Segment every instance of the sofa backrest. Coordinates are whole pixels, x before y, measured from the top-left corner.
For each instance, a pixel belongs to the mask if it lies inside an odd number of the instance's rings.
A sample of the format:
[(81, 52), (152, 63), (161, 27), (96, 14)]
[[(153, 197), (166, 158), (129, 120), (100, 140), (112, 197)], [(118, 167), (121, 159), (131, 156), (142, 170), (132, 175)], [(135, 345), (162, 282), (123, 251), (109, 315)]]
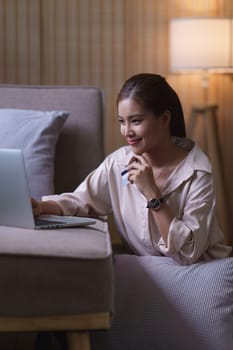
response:
[(69, 191), (73, 191), (77, 185), (81, 182), (90, 171), (97, 167), (104, 157), (104, 145), (103, 124), (104, 104), (103, 91), (99, 88), (94, 87), (70, 86), (42, 86), (0, 85), (0, 108), (13, 108), (43, 110), (61, 110), (68, 111), (70, 114), (64, 126), (56, 147), (55, 164), (55, 177), (54, 181), (55, 187), (55, 193), (59, 193)]

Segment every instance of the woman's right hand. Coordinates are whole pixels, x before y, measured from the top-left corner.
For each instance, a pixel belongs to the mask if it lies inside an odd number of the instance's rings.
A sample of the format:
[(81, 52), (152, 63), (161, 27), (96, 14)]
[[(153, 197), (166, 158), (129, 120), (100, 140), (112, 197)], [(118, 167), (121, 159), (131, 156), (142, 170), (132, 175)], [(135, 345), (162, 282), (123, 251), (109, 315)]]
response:
[(41, 202), (36, 200), (33, 198), (31, 198), (31, 202), (33, 213), (34, 216), (38, 216), (41, 215), (42, 208), (41, 207)]
[(63, 215), (62, 212), (61, 208), (59, 206), (56, 202), (51, 200), (45, 201), (39, 201), (33, 198), (31, 198), (31, 202), (33, 213), (34, 216), (38, 216), (44, 214), (52, 215), (56, 215), (60, 216)]

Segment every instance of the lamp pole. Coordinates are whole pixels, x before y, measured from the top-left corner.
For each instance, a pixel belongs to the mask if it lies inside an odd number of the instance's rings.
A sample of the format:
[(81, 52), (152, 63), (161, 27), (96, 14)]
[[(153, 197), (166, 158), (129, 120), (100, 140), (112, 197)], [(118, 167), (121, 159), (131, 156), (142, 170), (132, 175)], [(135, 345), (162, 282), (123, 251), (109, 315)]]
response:
[(202, 135), (198, 134), (202, 137), (204, 143), (202, 147), (204, 151), (209, 157), (211, 161), (213, 167), (213, 171), (215, 179), (217, 200), (217, 213), (220, 224), (222, 228), (224, 233), (229, 233), (232, 226), (231, 221), (230, 205), (226, 187), (226, 183), (223, 168), (223, 163), (220, 144), (219, 141), (217, 121), (217, 115), (218, 105), (205, 105), (201, 107), (196, 106), (192, 107), (191, 114), (187, 124), (187, 132), (189, 137), (196, 139), (196, 132), (199, 124), (200, 128), (198, 129), (202, 131)]

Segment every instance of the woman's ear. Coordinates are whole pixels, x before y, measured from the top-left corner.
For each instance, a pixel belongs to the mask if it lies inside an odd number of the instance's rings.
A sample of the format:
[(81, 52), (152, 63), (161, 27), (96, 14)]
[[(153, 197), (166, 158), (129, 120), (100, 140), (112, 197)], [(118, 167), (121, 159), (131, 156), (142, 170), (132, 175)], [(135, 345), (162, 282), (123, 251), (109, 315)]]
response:
[(170, 125), (171, 115), (170, 111), (169, 110), (165, 110), (163, 114), (163, 118), (165, 125), (169, 126)]

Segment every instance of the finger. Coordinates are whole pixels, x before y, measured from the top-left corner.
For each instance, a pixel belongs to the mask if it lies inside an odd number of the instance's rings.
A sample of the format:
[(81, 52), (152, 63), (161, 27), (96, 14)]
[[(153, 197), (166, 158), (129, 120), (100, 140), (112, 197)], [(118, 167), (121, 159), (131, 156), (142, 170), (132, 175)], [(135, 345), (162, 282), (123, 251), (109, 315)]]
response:
[(33, 198), (31, 198), (31, 202), (32, 208), (38, 207), (37, 206), (37, 201)]
[(150, 163), (149, 163), (147, 158), (146, 158), (145, 154), (141, 154), (143, 155), (139, 156), (139, 160), (141, 164), (146, 165), (150, 165)]
[(135, 164), (140, 164), (148, 166), (149, 164), (148, 160), (147, 159), (144, 154), (140, 155), (136, 155), (134, 156), (129, 164), (131, 164), (131, 163), (133, 164), (137, 163)]
[(127, 169), (128, 171), (133, 170), (137, 170), (141, 168), (143, 164), (139, 155), (137, 158), (136, 156), (132, 158), (129, 163), (127, 167)]
[(138, 161), (137, 157), (136, 156), (136, 155), (132, 157), (129, 162), (128, 165), (132, 165), (131, 164)]
[(39, 216), (41, 213), (40, 207), (38, 206), (35, 207), (31, 209), (33, 209), (33, 215), (35, 216)]
[(133, 184), (134, 183), (133, 179), (133, 175), (129, 173), (128, 174), (128, 179), (129, 183)]

